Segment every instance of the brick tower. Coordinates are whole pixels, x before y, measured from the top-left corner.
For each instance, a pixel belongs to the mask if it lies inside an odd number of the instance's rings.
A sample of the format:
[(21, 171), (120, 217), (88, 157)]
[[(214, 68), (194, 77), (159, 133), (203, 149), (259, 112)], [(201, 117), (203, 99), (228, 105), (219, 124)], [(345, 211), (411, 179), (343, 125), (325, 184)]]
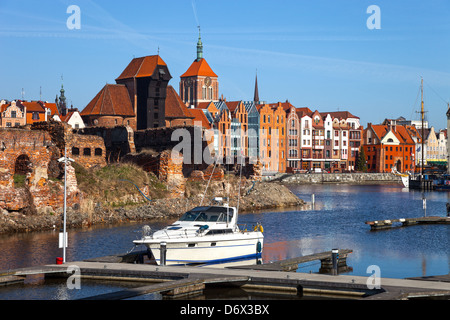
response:
[(180, 96), (183, 102), (196, 108), (200, 102), (219, 101), (219, 91), (218, 76), (213, 71), (207, 62), (203, 57), (203, 45), (201, 40), (200, 27), (199, 28), (199, 37), (197, 45), (197, 57), (185, 73), (180, 76)]

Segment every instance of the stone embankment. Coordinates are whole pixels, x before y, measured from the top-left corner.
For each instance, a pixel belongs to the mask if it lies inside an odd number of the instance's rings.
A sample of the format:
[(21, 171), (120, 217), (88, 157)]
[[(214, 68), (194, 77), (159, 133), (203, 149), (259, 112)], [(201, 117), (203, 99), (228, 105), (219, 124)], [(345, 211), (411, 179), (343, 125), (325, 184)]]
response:
[(332, 183), (353, 183), (357, 184), (364, 183), (401, 183), (401, 178), (390, 173), (305, 173), (303, 174), (281, 174), (270, 177), (265, 177), (264, 181), (279, 181), (288, 184), (309, 184)]
[[(186, 211), (201, 204), (208, 205), (213, 196), (229, 197), (231, 206), (237, 206), (237, 189), (232, 184), (224, 182), (211, 182), (210, 189), (202, 202), (203, 194), (206, 184), (198, 184), (197, 190), (190, 190), (188, 197), (156, 199), (152, 201), (143, 200), (144, 202), (139, 205), (126, 206), (117, 208), (106, 207), (99, 204), (92, 205), (90, 210), (86, 210), (67, 208), (67, 228), (77, 228), (88, 227), (93, 225), (112, 224), (136, 221), (144, 221), (160, 219), (169, 220), (177, 218)], [(302, 206), (306, 203), (292, 193), (287, 187), (277, 183), (257, 182), (246, 181), (242, 183), (239, 207), (239, 212), (250, 212), (254, 210), (288, 207)], [(0, 214), (0, 233), (6, 233), (40, 231), (54, 229), (58, 230), (62, 229), (63, 216), (62, 212), (44, 212), (37, 214), (26, 214), (18, 212), (3, 210)], [(83, 204), (80, 208), (87, 208)]]

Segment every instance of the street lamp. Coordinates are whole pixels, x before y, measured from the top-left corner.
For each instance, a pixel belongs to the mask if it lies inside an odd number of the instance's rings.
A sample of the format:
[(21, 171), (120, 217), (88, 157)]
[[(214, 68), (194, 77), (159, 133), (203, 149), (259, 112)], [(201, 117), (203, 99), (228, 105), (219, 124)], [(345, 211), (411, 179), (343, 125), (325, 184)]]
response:
[(74, 160), (70, 158), (67, 157), (67, 149), (65, 146), (65, 150), (64, 157), (59, 158), (57, 162), (64, 162), (64, 216), (63, 227), (63, 231), (62, 236), (60, 232), (60, 236), (59, 240), (60, 244), (59, 248), (60, 247), (62, 246), (63, 250), (63, 263), (67, 262), (66, 261), (66, 252), (67, 242), (66, 221), (66, 209), (67, 195), (66, 188), (67, 176), (66, 172), (67, 167), (67, 163), (74, 162)]

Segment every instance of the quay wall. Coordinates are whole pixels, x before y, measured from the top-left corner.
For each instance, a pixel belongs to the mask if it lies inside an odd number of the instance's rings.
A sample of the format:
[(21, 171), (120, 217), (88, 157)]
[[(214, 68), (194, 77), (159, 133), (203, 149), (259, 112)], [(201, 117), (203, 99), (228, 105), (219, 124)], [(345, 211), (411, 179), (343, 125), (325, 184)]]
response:
[(336, 183), (401, 183), (401, 178), (390, 173), (309, 173), (307, 174), (285, 174), (263, 177), (263, 181), (277, 181), (285, 183), (300, 184)]

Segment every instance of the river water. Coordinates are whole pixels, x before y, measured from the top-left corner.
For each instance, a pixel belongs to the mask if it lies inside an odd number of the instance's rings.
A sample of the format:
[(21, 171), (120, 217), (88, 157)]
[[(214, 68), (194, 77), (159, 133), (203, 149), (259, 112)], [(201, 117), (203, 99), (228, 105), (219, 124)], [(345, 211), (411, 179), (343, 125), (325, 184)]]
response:
[[(314, 194), (315, 203), (314, 207), (299, 211), (294, 209), (276, 210), (240, 214), (239, 223), (253, 224), (259, 222), (263, 225), (265, 240), (262, 260), (267, 262), (296, 257), (330, 250), (334, 248), (354, 250), (347, 259), (347, 264), (354, 269), (346, 274), (370, 277), (369, 266), (375, 265), (380, 268), (381, 277), (400, 278), (449, 274), (450, 263), (450, 230), (448, 225), (423, 225), (377, 231), (371, 231), (366, 221), (427, 216), (446, 216), (446, 204), (450, 199), (450, 192), (423, 192), (404, 189), (399, 184), (367, 185), (349, 185), (329, 184), (327, 185), (292, 185), (288, 187), (303, 200), (310, 202)], [(148, 224), (155, 230), (173, 221), (136, 223), (117, 226), (97, 227), (80, 230), (69, 230), (67, 262), (128, 252), (133, 248), (132, 240), (139, 238), (142, 226)], [(0, 236), (0, 270), (4, 270), (55, 263), (55, 258), (62, 255), (62, 249), (58, 249), (58, 231), (19, 234)], [(118, 290), (122, 287), (130, 287), (129, 283), (93, 281), (83, 281), (83, 290), (68, 290), (66, 284), (59, 280), (52, 281), (32, 278), (23, 284), (0, 287), (0, 300), (7, 299), (32, 300), (73, 299)], [(318, 272), (321, 262), (311, 262), (300, 266), (297, 272)], [(426, 212), (423, 208), (423, 196), (427, 199)], [(159, 295), (153, 295), (145, 299), (159, 299)]]

